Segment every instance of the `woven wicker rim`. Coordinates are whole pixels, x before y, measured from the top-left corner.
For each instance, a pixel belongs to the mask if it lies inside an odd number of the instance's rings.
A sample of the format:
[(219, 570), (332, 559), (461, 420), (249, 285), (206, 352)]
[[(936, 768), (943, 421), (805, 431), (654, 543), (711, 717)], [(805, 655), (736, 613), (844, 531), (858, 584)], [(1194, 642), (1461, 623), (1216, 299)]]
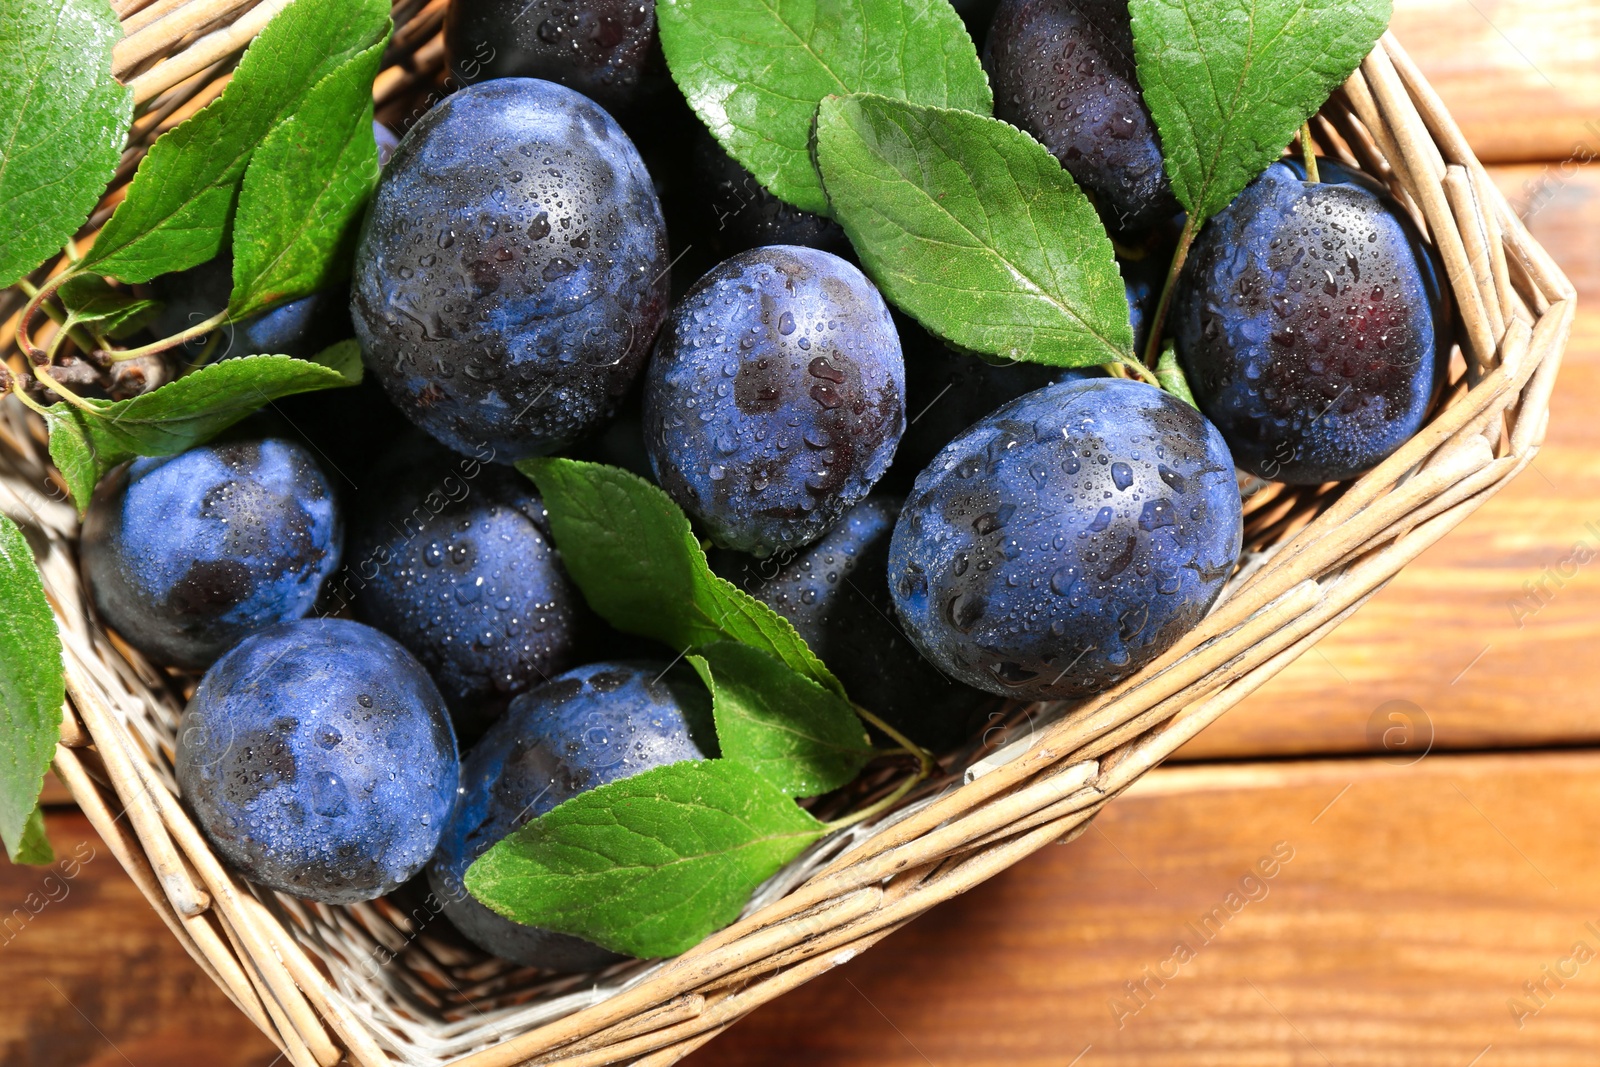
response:
[[(225, 870), (177, 800), (170, 762), (182, 695), (171, 680), (94, 622), (76, 564), (76, 517), (44, 452), (41, 426), (14, 403), (0, 404), (0, 509), (27, 525), (64, 639), (68, 696), (54, 768), (98, 832), (185, 949), (295, 1067), (355, 1065), (672, 1064), (757, 1006), (849, 959), (939, 902), (965, 891), (1047, 844), (1080, 835), (1104, 804), (1312, 646), (1530, 463), (1545, 437), (1550, 395), (1576, 310), (1574, 288), (1508, 207), (1429, 84), (1389, 34), (1311, 123), (1321, 149), (1388, 184), (1440, 251), (1461, 316), (1460, 344), (1449, 383), (1428, 427), (1358, 482), (1324, 487), (1247, 486), (1245, 550), (1217, 608), (1174, 648), (1115, 689), (1078, 704), (1024, 706), (941, 765), (944, 772), (887, 815), (822, 842), (763, 887), (739, 921), (672, 961), (621, 964), (599, 975), (556, 979), (471, 951), (392, 899), (343, 908), (311, 904), (252, 887)], [(289, 0), (125, 0), (115, 5), (127, 35), (114, 51), (115, 74), (133, 88), (139, 111), (111, 190), (79, 238), (88, 240), (110, 215), (150, 142), (219, 93), (239, 51)], [(374, 90), (382, 120), (406, 126), (446, 74), (440, 31), (446, 0), (397, 0), (395, 36)], [(16, 302), (6, 298), (0, 348), (14, 357)]]

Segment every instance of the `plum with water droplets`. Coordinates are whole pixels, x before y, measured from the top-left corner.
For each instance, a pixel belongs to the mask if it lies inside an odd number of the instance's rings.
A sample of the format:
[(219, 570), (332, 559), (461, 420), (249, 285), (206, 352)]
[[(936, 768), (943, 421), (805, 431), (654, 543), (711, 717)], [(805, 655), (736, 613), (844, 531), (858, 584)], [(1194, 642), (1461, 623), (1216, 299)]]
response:
[(908, 365), (907, 426), (885, 484), (900, 493), (946, 444), (987, 414), (1015, 398), (1056, 381), (1103, 376), (1104, 372), (1100, 367), (1064, 368), (954, 350), (913, 323), (904, 323), (900, 331)]
[(1137, 76), (1127, 0), (1002, 0), (989, 30), (983, 59), (994, 89), (996, 116), (1021, 128), (1041, 141), (1094, 200), (1112, 234), (1144, 232), (1180, 210), (1166, 173), (1155, 125), (1142, 96)]
[(852, 699), (922, 745), (936, 751), (947, 751), (978, 732), (999, 704), (994, 697), (944, 675), (913, 647), (896, 619), (887, 584), (889, 542), (901, 505), (899, 498), (876, 493), (851, 509), (834, 529), (804, 549), (759, 560), (732, 553), (719, 553), (712, 561), (720, 574), (773, 608), (795, 626), (798, 633), (837, 676)]
[(359, 499), (350, 553), (356, 617), (402, 642), (430, 671), (451, 709), (459, 735), (469, 740), (517, 694), (567, 668), (580, 604), (549, 541), (543, 508), (528, 478), (509, 470), (448, 452), (428, 442), (413, 440), (396, 449), (369, 480), (372, 489)]
[(659, 65), (654, 4), (649, 0), (451, 0), (445, 18), (444, 36), (452, 74), (466, 84), (492, 79), (523, 77), (545, 79), (571, 88), (614, 110), (635, 104), (654, 80), (650, 76)]
[[(1077, 380), (1105, 376), (1104, 367), (1064, 368), (956, 351), (913, 322), (898, 320), (908, 368), (907, 428), (899, 446), (889, 480), (900, 492), (948, 441), (1002, 404), (1056, 381)], [(1134, 352), (1142, 352), (1165, 267), (1149, 255), (1137, 260), (1119, 260), (1134, 338)]]
[(1242, 506), (1231, 458), (1220, 434), (1195, 409), (1157, 388), (1125, 379), (1107, 378), (1054, 383), (1003, 406), (951, 442), (918, 478), (896, 525), (890, 547), (889, 588), (908, 635), (945, 672), (975, 687), (1019, 700), (1068, 699), (1109, 688), (1155, 658), (1205, 615), (1233, 568), (1242, 540)]
[(182, 799), (219, 855), (249, 880), (268, 888), (324, 903), (349, 905), (388, 893), (423, 870), (441, 835), (457, 792), (459, 767), (456, 743), (441, 696), (421, 665), (396, 641), (362, 624), (338, 618), (283, 623), (251, 636), (222, 656), (203, 677), (180, 720), (173, 766)]
[(656, 192), (636, 149), (618, 124), (592, 100), (551, 82), (511, 77), (469, 86), (436, 105), (410, 129), (384, 170), (360, 234), (353, 270), (352, 313), (364, 361), (402, 411), (430, 435), (465, 455), (490, 447), (502, 463), (563, 449), (609, 418), (637, 375), (666, 313), (669, 288), (666, 230)]
[(1436, 257), (1402, 207), (1376, 183), (1329, 160), (1320, 163), (1321, 182), (1308, 182), (1299, 161), (1282, 161), (1268, 168), (1230, 206), (1207, 223), (1194, 245), (1174, 300), (1173, 324), (1179, 357), (1198, 404), (1223, 433), (1239, 466), (1266, 479), (1309, 485), (1353, 478), (1379, 463), (1419, 431), (1445, 380), (1451, 344), (1451, 311)]
[(429, 882), (447, 917), (463, 934), (486, 951), (521, 964), (561, 972), (592, 970), (623, 958), (581, 938), (518, 923), (494, 913), (467, 893), (462, 879), (473, 862), (499, 840), (573, 796), (659, 766), (714, 754), (709, 694), (692, 673), (661, 662), (599, 662), (577, 668), (519, 696), (463, 761), (460, 795), (427, 874)]
[(645, 442), (659, 485), (721, 545), (762, 557), (784, 548), (797, 548), (821, 536), (880, 479), (890, 462), (905, 425), (905, 372), (897, 332), (881, 295), (858, 269), (830, 253), (797, 246), (768, 246), (734, 256), (705, 275), (675, 308), (645, 375)]
[(269, 438), (211, 443), (173, 457), (136, 459), (105, 478), (96, 489), (85, 519), (80, 546), (84, 574), (100, 616), (134, 646), (162, 665), (202, 668), (248, 634), (310, 613), (325, 580), (338, 569), (343, 545), (343, 518), (328, 480), (305, 447), (288, 440)]

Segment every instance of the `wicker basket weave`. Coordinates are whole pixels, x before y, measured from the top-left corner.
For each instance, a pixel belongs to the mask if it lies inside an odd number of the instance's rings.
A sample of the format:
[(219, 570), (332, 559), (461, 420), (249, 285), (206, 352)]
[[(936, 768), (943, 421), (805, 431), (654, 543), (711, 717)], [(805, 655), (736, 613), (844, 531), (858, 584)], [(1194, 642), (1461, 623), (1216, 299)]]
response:
[[(409, 908), (396, 897), (346, 908), (311, 904), (250, 886), (223, 867), (176, 799), (171, 760), (182, 697), (180, 683), (152, 667), (94, 622), (77, 567), (76, 518), (45, 455), (41, 425), (12, 401), (0, 406), (0, 508), (29, 530), (63, 635), (69, 698), (54, 767), (98, 832), (187, 951), (296, 1066), (470, 1063), (665, 1064), (677, 1061), (757, 1006), (847, 960), (924, 912), (1052, 842), (1077, 836), (1106, 802), (1341, 623), (1417, 555), (1473, 512), (1532, 459), (1545, 435), (1549, 398), (1574, 315), (1574, 288), (1508, 208), (1429, 85), (1389, 35), (1312, 122), (1321, 148), (1387, 183), (1440, 250), (1460, 314), (1459, 352), (1432, 423), (1397, 453), (1356, 483), (1303, 489), (1254, 482), (1246, 487), (1244, 555), (1217, 608), (1172, 650), (1114, 690), (1078, 704), (1026, 706), (942, 763), (942, 772), (890, 814), (824, 841), (763, 887), (739, 921), (672, 961), (622, 963), (597, 976), (554, 979), (467, 948), (427, 906)], [(105, 222), (151, 140), (218, 94), (239, 51), (288, 0), (114, 0), (127, 36), (115, 51), (115, 74), (133, 88), (139, 112), (112, 189), (79, 237), (86, 240)], [(396, 33), (375, 88), (379, 118), (400, 129), (448, 85), (440, 30), (445, 0), (396, 0)], [(0, 348), (14, 360), (15, 301), (0, 303)]]

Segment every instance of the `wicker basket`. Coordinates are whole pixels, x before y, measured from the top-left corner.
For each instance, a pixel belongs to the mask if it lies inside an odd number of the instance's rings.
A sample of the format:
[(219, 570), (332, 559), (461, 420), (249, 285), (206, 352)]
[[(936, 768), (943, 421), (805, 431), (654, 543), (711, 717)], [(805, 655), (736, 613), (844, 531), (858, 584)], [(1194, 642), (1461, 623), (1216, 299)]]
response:
[[(13, 402), (0, 406), (0, 508), (29, 528), (65, 642), (68, 701), (54, 767), (94, 826), (187, 951), (297, 1067), (361, 1064), (673, 1063), (754, 1008), (850, 958), (935, 905), (981, 882), (1050, 842), (1079, 835), (1104, 804), (1336, 627), (1417, 555), (1473, 512), (1532, 459), (1545, 435), (1549, 398), (1574, 315), (1574, 289), (1508, 208), (1438, 99), (1395, 40), (1387, 36), (1314, 121), (1321, 147), (1389, 184), (1441, 251), (1462, 321), (1449, 384), (1429, 426), (1381, 466), (1353, 484), (1296, 489), (1260, 482), (1246, 488), (1244, 556), (1217, 609), (1176, 647), (1116, 689), (1079, 704), (1018, 707), (891, 814), (826, 840), (766, 885), (739, 921), (675, 960), (621, 964), (597, 976), (557, 979), (486, 956), (455, 937), (429, 907), (392, 898), (345, 908), (306, 903), (249, 886), (222, 866), (175, 797), (171, 761), (182, 688), (95, 623), (76, 567), (76, 519), (42, 448), (42, 427)], [(85, 228), (84, 239), (105, 222), (150, 140), (216, 95), (239, 51), (287, 0), (116, 0), (127, 35), (115, 53), (117, 75), (132, 86), (140, 111), (111, 192)], [(401, 128), (445, 86), (441, 0), (396, 0), (397, 31), (375, 88), (380, 118)], [(15, 302), (0, 304), (0, 343), (14, 359)]]

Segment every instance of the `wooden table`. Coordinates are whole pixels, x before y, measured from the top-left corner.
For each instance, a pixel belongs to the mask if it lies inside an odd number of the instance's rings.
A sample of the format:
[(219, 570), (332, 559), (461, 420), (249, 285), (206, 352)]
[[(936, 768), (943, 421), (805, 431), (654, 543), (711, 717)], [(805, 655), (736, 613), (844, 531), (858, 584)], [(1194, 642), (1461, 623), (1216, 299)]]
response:
[[(1555, 399), (1548, 443), (1530, 471), (1407, 570), (1336, 633), (1106, 810), (1079, 842), (1049, 849), (917, 922), (873, 950), (749, 1017), (691, 1059), (698, 1066), (807, 1064), (831, 1067), (1357, 1064), (1458, 1067), (1590, 1063), (1600, 1057), (1600, 417), (1600, 195), (1600, 105), (1600, 4), (1575, 0), (1397, 0), (1395, 30), (1433, 80), (1500, 183), (1578, 286), (1582, 305)], [(158, 1067), (265, 1067), (274, 1053), (170, 939), (80, 815), (61, 805), (47, 819), (58, 854), (79, 857), (76, 874), (0, 866), (0, 974), (0, 1064)], [(1582, 541), (1597, 557), (1535, 603), (1527, 590)], [(1407, 712), (1412, 733), (1382, 739), (1396, 707)]]

